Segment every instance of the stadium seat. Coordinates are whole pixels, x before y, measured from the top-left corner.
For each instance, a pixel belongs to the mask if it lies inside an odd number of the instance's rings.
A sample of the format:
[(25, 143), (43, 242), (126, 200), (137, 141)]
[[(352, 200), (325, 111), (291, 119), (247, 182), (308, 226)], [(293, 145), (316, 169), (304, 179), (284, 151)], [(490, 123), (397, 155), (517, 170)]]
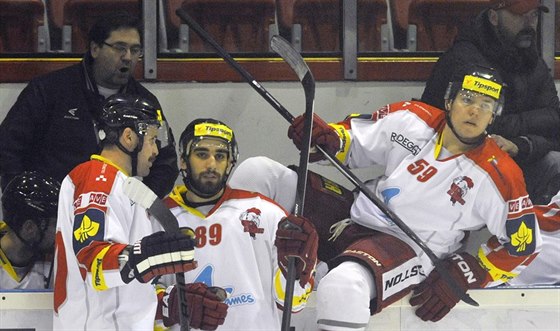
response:
[[(269, 52), (269, 27), (275, 23), (274, 0), (239, 0), (235, 1), (225, 0), (184, 0), (181, 7), (228, 52)], [(202, 41), (194, 31), (189, 31), (188, 36), (189, 40), (188, 47), (188, 52), (213, 52), (212, 48)], [(170, 21), (177, 27), (178, 20), (173, 23), (174, 18)]]
[[(412, 50), (421, 51), (444, 51), (450, 47), (458, 31), (458, 27), (466, 23), (472, 19), (485, 8), (488, 6), (489, 0), (392, 0), (391, 3), (396, 49), (403, 45), (410, 46), (411, 40), (411, 36), (406, 33), (411, 25), (416, 26), (416, 38), (412, 38), (415, 44)], [(403, 41), (402, 38), (408, 38), (408, 41)]]
[[(295, 46), (305, 52), (334, 52), (341, 51), (342, 17), (341, 0), (278, 0), (278, 23), (281, 34), (290, 39)], [(386, 0), (358, 0), (357, 4), (358, 8), (357, 18), (358, 26), (358, 51), (375, 51), (381, 49), (381, 25), (386, 22)]]
[(44, 51), (46, 34), (44, 27), (44, 6), (42, 0), (0, 0), (0, 53), (31, 52)]
[(61, 41), (52, 43), (55, 45), (60, 45), (60, 49), (66, 52), (81, 53), (85, 52), (88, 47), (87, 43), (88, 39), (87, 35), (89, 30), (95, 21), (106, 14), (117, 11), (124, 11), (140, 17), (141, 11), (141, 0), (58, 0), (47, 2), (50, 22), (52, 22), (51, 27), (54, 35), (60, 36)]
[(382, 25), (387, 23), (387, 4), (385, 0), (358, 0), (358, 51), (378, 51), (382, 49), (383, 40), (382, 39), (381, 29)]
[(188, 51), (188, 27), (180, 19), (176, 14), (177, 9), (181, 8), (184, 0), (162, 0), (164, 21), (163, 27), (165, 28), (165, 34), (160, 33), (160, 37), (165, 36), (165, 42), (166, 46), (164, 50), (159, 51)]

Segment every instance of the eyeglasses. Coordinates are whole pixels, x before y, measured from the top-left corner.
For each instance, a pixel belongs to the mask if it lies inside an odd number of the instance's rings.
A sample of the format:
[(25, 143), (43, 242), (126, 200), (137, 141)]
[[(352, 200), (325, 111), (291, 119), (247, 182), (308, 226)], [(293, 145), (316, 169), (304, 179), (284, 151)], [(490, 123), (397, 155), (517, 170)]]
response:
[(140, 46), (135, 46), (129, 47), (125, 44), (121, 43), (118, 43), (110, 44), (104, 41), (103, 44), (109, 46), (120, 54), (120, 56), (125, 56), (130, 49), (131, 56), (136, 57), (142, 57), (143, 53), (142, 47)]

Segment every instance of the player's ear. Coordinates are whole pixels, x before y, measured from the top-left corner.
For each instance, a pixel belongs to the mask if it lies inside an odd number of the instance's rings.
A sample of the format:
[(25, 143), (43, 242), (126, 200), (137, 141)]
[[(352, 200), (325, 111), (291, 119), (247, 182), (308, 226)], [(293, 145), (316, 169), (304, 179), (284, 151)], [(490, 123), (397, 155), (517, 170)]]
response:
[(187, 163), (182, 156), (181, 158), (180, 156), (179, 161), (180, 159), (179, 164), (179, 166), (181, 170), (187, 170)]
[(36, 236), (36, 232), (39, 230), (37, 226), (34, 221), (33, 221), (29, 219), (25, 221), (24, 222), (20, 229), (19, 234), (23, 239), (27, 240), (34, 239)]
[(493, 9), (489, 9), (487, 13), (488, 19), (488, 20), (494, 27), (498, 26), (498, 13), (497, 11)]
[(122, 144), (129, 150), (133, 150), (138, 142), (138, 137), (134, 131), (130, 128), (126, 127), (123, 131), (120, 138)]

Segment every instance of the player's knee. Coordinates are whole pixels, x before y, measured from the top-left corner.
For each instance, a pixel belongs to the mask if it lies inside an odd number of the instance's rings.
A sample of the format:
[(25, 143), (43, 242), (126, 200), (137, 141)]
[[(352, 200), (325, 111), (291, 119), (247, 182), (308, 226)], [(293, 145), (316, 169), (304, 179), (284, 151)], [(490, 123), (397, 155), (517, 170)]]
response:
[(358, 263), (347, 261), (330, 271), (320, 282), (317, 292), (317, 305), (318, 319), (323, 321), (328, 320), (345, 322), (349, 317), (353, 318), (347, 322), (353, 321), (366, 326), (370, 316), (369, 303), (375, 294), (373, 276), (367, 268)]

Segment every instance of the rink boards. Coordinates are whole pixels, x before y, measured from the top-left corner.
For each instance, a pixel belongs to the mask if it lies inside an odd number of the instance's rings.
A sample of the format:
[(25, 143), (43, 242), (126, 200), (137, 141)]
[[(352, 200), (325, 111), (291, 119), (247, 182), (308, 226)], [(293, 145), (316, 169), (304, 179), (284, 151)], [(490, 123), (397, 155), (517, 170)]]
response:
[[(479, 303), (481, 307), (473, 307), (461, 302), (454, 308), (448, 316), (436, 323), (420, 321), (408, 303), (408, 297), (397, 302), (371, 318), (368, 330), (531, 330), (560, 330), (560, 287), (542, 287), (544, 288), (516, 289), (515, 288), (475, 290), (469, 292), (472, 298)], [(52, 330), (52, 292), (10, 292), (0, 292), (0, 330)], [(312, 295), (308, 306), (303, 312), (293, 315), (292, 320), (297, 331), (314, 331), (315, 315), (315, 301)]]

